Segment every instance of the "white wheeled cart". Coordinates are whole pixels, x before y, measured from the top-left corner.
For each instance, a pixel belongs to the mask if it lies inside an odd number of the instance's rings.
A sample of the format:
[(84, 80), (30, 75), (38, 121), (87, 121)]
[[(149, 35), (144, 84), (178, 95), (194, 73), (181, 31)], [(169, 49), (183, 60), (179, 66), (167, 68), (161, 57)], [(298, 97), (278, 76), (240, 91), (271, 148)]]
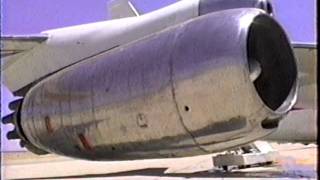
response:
[(256, 166), (262, 166), (269, 165), (275, 162), (278, 153), (272, 149), (272, 147), (266, 142), (258, 141), (251, 144), (237, 148), (238, 149), (231, 150), (213, 157), (213, 163), (215, 167), (221, 168), (225, 171), (228, 171), (234, 168), (238, 168), (239, 169), (251, 167)]

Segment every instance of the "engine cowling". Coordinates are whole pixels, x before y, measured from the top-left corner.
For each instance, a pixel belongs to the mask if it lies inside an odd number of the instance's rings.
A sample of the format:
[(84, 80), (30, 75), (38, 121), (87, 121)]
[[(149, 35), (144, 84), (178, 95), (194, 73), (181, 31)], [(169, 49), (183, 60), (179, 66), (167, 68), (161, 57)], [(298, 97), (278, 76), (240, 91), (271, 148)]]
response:
[(27, 93), (20, 110), (19, 131), (25, 140), (40, 150), (78, 158), (102, 160), (107, 159), (130, 159), (186, 156), (214, 152), (244, 144), (265, 136), (275, 130), (280, 119), (285, 116), (295, 103), (297, 91), (297, 70), (294, 56), (287, 37), (277, 22), (268, 15), (256, 9), (235, 9), (205, 15), (159, 32), (83, 61), (59, 72), (38, 83)]

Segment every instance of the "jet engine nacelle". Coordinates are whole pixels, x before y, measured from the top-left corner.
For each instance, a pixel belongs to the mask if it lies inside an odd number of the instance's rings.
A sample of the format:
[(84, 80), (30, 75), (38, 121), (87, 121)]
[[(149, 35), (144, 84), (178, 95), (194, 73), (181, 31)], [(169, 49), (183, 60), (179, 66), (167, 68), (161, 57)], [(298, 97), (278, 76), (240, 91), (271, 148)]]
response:
[(109, 159), (131, 159), (187, 156), (214, 152), (248, 143), (269, 134), (277, 127), (277, 123), (295, 104), (297, 89), (297, 70), (294, 56), (287, 37), (278, 23), (268, 15), (257, 9), (233, 9), (204, 15), (158, 32), (90, 58), (69, 67), (45, 79), (30, 89), (26, 95), (20, 110), (20, 120), (16, 130), (23, 136), (24, 140), (40, 150), (73, 157), (98, 160)]

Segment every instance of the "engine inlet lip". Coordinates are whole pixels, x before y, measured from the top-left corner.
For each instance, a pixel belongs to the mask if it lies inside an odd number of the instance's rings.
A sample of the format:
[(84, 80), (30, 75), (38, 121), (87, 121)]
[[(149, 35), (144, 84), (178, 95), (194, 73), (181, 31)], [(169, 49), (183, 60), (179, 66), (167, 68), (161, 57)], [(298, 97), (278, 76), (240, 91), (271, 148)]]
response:
[(258, 14), (252, 21), (248, 28), (247, 35), (247, 64), (249, 69), (250, 61), (252, 59), (258, 60), (261, 65), (262, 71), (261, 75), (256, 80), (252, 82), (257, 94), (267, 109), (274, 113), (274, 115), (283, 115), (290, 111), (295, 104), (297, 99), (298, 86), (297, 71), (297, 63), (289, 40), (281, 26), (270, 16), (266, 14)]

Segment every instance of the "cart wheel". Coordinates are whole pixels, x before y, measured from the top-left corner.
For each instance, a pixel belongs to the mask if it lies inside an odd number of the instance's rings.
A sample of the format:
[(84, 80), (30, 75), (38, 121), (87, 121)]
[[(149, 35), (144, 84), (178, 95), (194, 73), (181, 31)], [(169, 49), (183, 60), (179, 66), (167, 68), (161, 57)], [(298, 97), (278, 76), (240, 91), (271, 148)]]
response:
[(228, 166), (222, 166), (223, 170), (227, 172), (228, 170)]

